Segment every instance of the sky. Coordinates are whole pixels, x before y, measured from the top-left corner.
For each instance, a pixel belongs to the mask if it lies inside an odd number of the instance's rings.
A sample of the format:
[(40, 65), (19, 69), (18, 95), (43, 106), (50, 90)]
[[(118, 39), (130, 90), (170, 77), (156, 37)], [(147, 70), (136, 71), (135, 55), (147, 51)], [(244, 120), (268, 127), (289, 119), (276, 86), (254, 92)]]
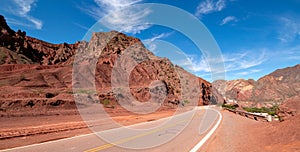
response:
[[(103, 25), (110, 28), (109, 30), (115, 30), (123, 32), (128, 35), (137, 37), (142, 40), (147, 48), (159, 56), (170, 58), (173, 63), (181, 66), (192, 73), (209, 81), (213, 81), (211, 73), (214, 69), (211, 69), (209, 63), (212, 59), (207, 57), (203, 51), (195, 45), (192, 40), (187, 37), (183, 34), (169, 27), (145, 23), (145, 18), (152, 12), (151, 8), (142, 10), (135, 7), (140, 4), (158, 3), (178, 8), (189, 14), (201, 22), (212, 35), (220, 50), (225, 68), (226, 75), (225, 79), (229, 80), (238, 79), (257, 79), (278, 69), (293, 66), (300, 63), (300, 0), (253, 0), (249, 1), (241, 0), (195, 0), (191, 1), (175, 0), (89, 0), (82, 1), (76, 0), (1, 0), (0, 10), (0, 14), (4, 15), (10, 27), (15, 30), (19, 29), (26, 31), (27, 35), (38, 38), (51, 43), (73, 43), (77, 41), (83, 40), (85, 35), (90, 28), (101, 20)], [(180, 15), (173, 15), (175, 17), (161, 20), (174, 21), (181, 21)], [(191, 27), (190, 22), (186, 22), (184, 26), (187, 28)], [(162, 16), (171, 12), (161, 12)], [(107, 31), (108, 29), (103, 28), (98, 31)], [(109, 18), (105, 18), (109, 14)]]

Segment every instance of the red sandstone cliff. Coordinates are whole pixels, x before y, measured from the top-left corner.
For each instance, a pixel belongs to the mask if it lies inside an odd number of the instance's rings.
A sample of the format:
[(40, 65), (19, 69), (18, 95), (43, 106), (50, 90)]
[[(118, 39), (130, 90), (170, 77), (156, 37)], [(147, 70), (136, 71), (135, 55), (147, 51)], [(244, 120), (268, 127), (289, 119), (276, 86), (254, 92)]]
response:
[[(114, 31), (105, 33), (94, 33), (90, 42), (78, 42), (74, 44), (53, 44), (28, 36), (20, 30), (16, 32), (10, 29), (3, 16), (0, 16), (0, 67), (0, 111), (2, 115), (22, 115), (27, 112), (28, 113), (38, 114), (53, 113), (50, 111), (59, 111), (63, 113), (73, 113), (75, 106), (72, 89), (72, 67), (76, 51), (91, 51), (80, 57), (84, 63), (94, 60), (96, 56), (97, 63), (95, 71), (96, 76), (95, 81), (99, 99), (101, 103), (106, 99), (112, 100), (111, 104), (118, 105), (115, 92), (111, 91), (112, 71), (117, 61), (121, 56), (128, 55), (128, 48), (130, 47), (129, 54), (134, 62), (139, 63), (130, 71), (129, 80), (130, 91), (138, 101), (143, 102), (148, 101), (151, 96), (149, 85), (154, 81), (159, 80), (164, 84), (166, 89), (164, 93), (167, 95), (161, 109), (172, 108), (182, 105), (184, 100), (192, 101), (196, 101), (198, 105), (210, 104), (211, 99), (213, 95), (211, 89), (210, 83), (187, 72), (183, 69), (174, 65), (167, 59), (154, 56), (154, 54), (146, 49), (139, 39)], [(104, 47), (102, 43), (107, 41), (107, 43)], [(126, 62), (122, 65), (130, 64), (130, 62)]]

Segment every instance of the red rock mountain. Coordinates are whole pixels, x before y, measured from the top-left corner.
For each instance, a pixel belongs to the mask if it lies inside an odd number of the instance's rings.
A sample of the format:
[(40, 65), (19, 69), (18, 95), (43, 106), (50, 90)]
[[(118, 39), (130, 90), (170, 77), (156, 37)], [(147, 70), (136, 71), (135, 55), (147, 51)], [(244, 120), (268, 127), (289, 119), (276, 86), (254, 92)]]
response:
[(214, 86), (221, 91), (222, 84), (226, 84), (225, 91), (226, 97), (233, 99), (237, 99), (239, 101), (267, 102), (281, 102), (288, 98), (295, 96), (300, 94), (300, 64), (295, 66), (277, 70), (270, 74), (263, 77), (256, 81), (252, 79), (246, 80), (241, 79), (228, 81), (220, 80), (213, 82)]
[(275, 104), (281, 105), (279, 111), (282, 115), (295, 115), (296, 111), (300, 112), (300, 107), (299, 103), (300, 95), (300, 64), (290, 67), (282, 69), (279, 69), (261, 78), (256, 81), (252, 79), (246, 80), (241, 79), (228, 81), (220, 80), (213, 82), (213, 86), (225, 95), (227, 99), (237, 100), (240, 106), (253, 106), (260, 107), (265, 106), (269, 107)]
[[(129, 73), (129, 84), (130, 90), (134, 97), (140, 102), (144, 102), (149, 100), (153, 91), (149, 86), (153, 81), (161, 81), (167, 90), (161, 90), (167, 95), (160, 110), (186, 104), (182, 101), (196, 101), (197, 105), (209, 104), (212, 99), (217, 99), (213, 96), (210, 83), (189, 73), (183, 69), (172, 64), (168, 59), (156, 57), (154, 54), (146, 49), (139, 39), (114, 31), (105, 33), (103, 32), (93, 34), (90, 42), (78, 42), (74, 44), (52, 44), (26, 35), (26, 33), (19, 30), (16, 32), (9, 28), (3, 16), (0, 15), (0, 93), (0, 114), (4, 116), (8, 115), (12, 116), (23, 115), (42, 115), (62, 113), (67, 114), (76, 111), (73, 95), (72, 84), (76, 84), (76, 80), (72, 83), (72, 76), (75, 54), (81, 51), (85, 51), (83, 56), (79, 56), (79, 64), (88, 63), (96, 59), (95, 79), (94, 79), (100, 101), (102, 104), (107, 98), (110, 102), (108, 107), (114, 107), (112, 111), (125, 110), (118, 107), (118, 102), (116, 98), (116, 93), (111, 89), (112, 75), (115, 66), (119, 64), (125, 68), (136, 62), (137, 64)], [(131, 56), (132, 61), (129, 62), (120, 60), (121, 56)], [(118, 72), (121, 80), (126, 73)], [(87, 68), (85, 72), (91, 72), (92, 70)], [(84, 93), (90, 95), (89, 91)], [(81, 75), (78, 72), (75, 76)]]

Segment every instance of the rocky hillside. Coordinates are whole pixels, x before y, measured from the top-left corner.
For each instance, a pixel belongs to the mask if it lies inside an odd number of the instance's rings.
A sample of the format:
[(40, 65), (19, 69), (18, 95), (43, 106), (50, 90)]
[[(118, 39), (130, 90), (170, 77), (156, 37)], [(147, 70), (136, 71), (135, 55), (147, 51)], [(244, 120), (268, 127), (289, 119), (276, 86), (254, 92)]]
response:
[[(25, 113), (32, 115), (38, 114), (65, 113), (71, 113), (76, 112), (72, 89), (72, 78), (72, 69), (76, 52), (84, 52), (84, 55), (79, 57), (79, 62), (74, 64), (86, 64), (96, 59), (95, 81), (99, 99), (101, 103), (106, 100), (110, 101), (108, 107), (114, 107), (111, 111), (116, 112), (125, 109), (119, 108), (115, 92), (111, 89), (112, 74), (116, 66), (124, 68), (133, 68), (128, 72), (119, 72), (119, 78), (128, 77), (130, 91), (139, 102), (145, 102), (149, 100), (153, 91), (149, 86), (154, 81), (160, 81), (167, 90), (163, 90), (166, 96), (161, 109), (172, 108), (183, 105), (183, 101), (195, 102), (199, 105), (209, 104), (213, 96), (210, 83), (187, 72), (181, 68), (172, 64), (168, 59), (156, 57), (149, 51), (144, 46), (139, 39), (114, 31), (105, 33), (103, 32), (93, 34), (90, 42), (78, 42), (74, 44), (51, 44), (38, 39), (27, 36), (25, 32), (19, 30), (16, 32), (9, 28), (3, 16), (0, 15), (0, 98), (0, 112), (2, 116), (9, 115), (27, 115)], [(123, 55), (131, 58), (128, 60), (122, 60)], [(84, 93), (89, 94), (89, 92)]]
[[(281, 104), (280, 109), (279, 110), (282, 116), (290, 113), (290, 115), (295, 115), (295, 111), (300, 109), (299, 103), (300, 103), (299, 99), (300, 95), (300, 64), (293, 67), (283, 68), (285, 69), (279, 69), (261, 78), (256, 81), (252, 79), (246, 80), (241, 79), (228, 81), (220, 80), (213, 82), (213, 86), (225, 94), (226, 98), (238, 101), (240, 106), (254, 106), (258, 107), (267, 106), (271, 106), (275, 104)], [(295, 105), (291, 106), (288, 105)]]
[(3, 16), (0, 15), (0, 31), (1, 29), (0, 38), (0, 47), (1, 51), (0, 58), (0, 64), (12, 64), (33, 63), (43, 65), (50, 65), (69, 64), (71, 63), (71, 59), (75, 52), (77, 48), (79, 43), (73, 44), (69, 44), (65, 43), (61, 44), (52, 44), (33, 38), (29, 36), (26, 36), (26, 32), (19, 30), (16, 32), (11, 29), (7, 24)]
[(288, 98), (299, 95), (300, 93), (300, 64), (295, 66), (277, 70), (270, 74), (263, 77), (256, 81), (252, 79), (246, 80), (241, 79), (228, 81), (220, 80), (213, 82), (214, 86), (218, 89), (221, 90), (222, 85), (225, 86), (225, 91), (226, 97), (240, 101), (268, 102), (281, 102)]

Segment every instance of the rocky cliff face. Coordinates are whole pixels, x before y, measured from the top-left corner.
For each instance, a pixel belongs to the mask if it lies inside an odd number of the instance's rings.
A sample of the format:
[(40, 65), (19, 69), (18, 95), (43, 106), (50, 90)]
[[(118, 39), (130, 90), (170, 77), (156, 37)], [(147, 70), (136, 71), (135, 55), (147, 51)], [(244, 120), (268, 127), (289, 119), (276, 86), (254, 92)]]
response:
[[(300, 109), (297, 103), (299, 99), (300, 91), (300, 64), (293, 67), (283, 68), (285, 69), (279, 69), (270, 74), (263, 77), (256, 81), (252, 80), (245, 80), (241, 79), (228, 81), (220, 80), (213, 82), (214, 87), (216, 87), (219, 91), (224, 93), (227, 99), (237, 100), (241, 106), (253, 106), (260, 107), (265, 106), (269, 107), (275, 104), (281, 104), (280, 111), (281, 115), (286, 115), (290, 113), (294, 115), (295, 109)], [(297, 107), (292, 108), (287, 105), (294, 105)], [(288, 112), (293, 110), (294, 112)]]
[[(1, 94), (0, 99), (0, 111), (4, 116), (11, 111), (31, 111), (36, 107), (45, 108), (39, 111), (42, 113), (51, 109), (74, 109), (75, 104), (72, 93), (72, 69), (76, 51), (86, 51), (80, 58), (79, 64), (88, 63), (96, 59), (95, 80), (98, 96), (101, 102), (108, 98), (115, 106), (119, 104), (116, 99), (116, 95), (111, 88), (112, 74), (118, 63), (128, 69), (133, 63), (137, 64), (127, 74), (130, 91), (137, 100), (141, 102), (147, 102), (151, 97), (151, 89), (149, 87), (153, 81), (161, 81), (165, 86), (166, 99), (163, 103), (163, 108), (173, 108), (182, 104), (182, 100), (196, 101), (198, 105), (209, 104), (213, 96), (210, 83), (187, 72), (181, 68), (172, 64), (168, 59), (156, 57), (149, 51), (144, 46), (139, 39), (114, 31), (105, 33), (94, 33), (90, 42), (78, 42), (74, 44), (52, 44), (27, 36), (25, 32), (19, 31), (16, 32), (10, 29), (3, 16), (0, 16), (0, 67), (0, 90)], [(130, 61), (126, 60), (119, 60), (124, 56), (131, 57)], [(120, 72), (120, 79), (127, 73)]]
[(214, 86), (221, 91), (221, 85), (225, 86), (225, 90), (226, 97), (240, 101), (266, 102), (281, 102), (288, 98), (299, 95), (300, 93), (300, 64), (295, 66), (277, 70), (270, 74), (263, 77), (256, 81), (252, 80), (253, 79), (245, 80), (241, 79), (237, 80), (225, 81), (221, 80), (213, 82)]

